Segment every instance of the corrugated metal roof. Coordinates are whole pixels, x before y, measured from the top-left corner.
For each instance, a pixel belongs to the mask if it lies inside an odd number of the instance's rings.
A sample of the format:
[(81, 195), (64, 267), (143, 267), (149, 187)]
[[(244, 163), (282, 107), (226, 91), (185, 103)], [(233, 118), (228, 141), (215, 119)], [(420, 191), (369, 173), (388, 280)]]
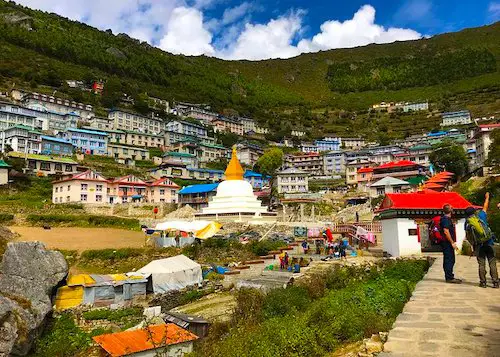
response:
[(172, 323), (168, 323), (170, 324), (149, 326), (143, 329), (102, 335), (93, 337), (93, 340), (101, 346), (106, 352), (112, 356), (123, 356), (159, 348), (170, 345), (197, 340), (199, 338), (192, 333)]
[(211, 184), (205, 184), (193, 185), (187, 186), (183, 188), (178, 192), (180, 195), (185, 194), (204, 193), (211, 192), (217, 189), (217, 188), (219, 184), (218, 183), (215, 183)]

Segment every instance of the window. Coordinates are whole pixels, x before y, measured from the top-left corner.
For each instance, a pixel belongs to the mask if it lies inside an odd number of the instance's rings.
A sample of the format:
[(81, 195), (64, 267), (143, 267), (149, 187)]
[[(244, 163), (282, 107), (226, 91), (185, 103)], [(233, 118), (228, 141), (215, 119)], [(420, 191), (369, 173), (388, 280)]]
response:
[(87, 201), (87, 194), (81, 194), (81, 201), (83, 202)]
[(67, 191), (70, 191), (71, 185), (68, 185), (67, 187)]
[(55, 191), (57, 194), (58, 190), (58, 187), (55, 187)]
[(384, 195), (385, 193), (385, 188), (381, 187), (383, 188), (377, 188), (377, 195)]
[(159, 191), (160, 195), (164, 195), (165, 193), (165, 189), (160, 189)]
[(72, 170), (72, 166), (70, 165), (65, 165), (65, 171), (67, 172), (71, 172)]
[(96, 191), (98, 192), (102, 192), (103, 185), (98, 184), (97, 186), (96, 184)]
[(58, 163), (56, 163), (55, 166), (55, 170), (58, 171), (62, 171), (62, 164)]
[(81, 190), (83, 191), (87, 191), (88, 187), (88, 184), (81, 184)]
[(70, 196), (66, 196), (66, 202), (70, 202)]
[(96, 202), (102, 202), (102, 195), (96, 195)]
[(44, 162), (43, 161), (40, 165), (40, 170), (45, 171), (50, 171), (50, 163)]

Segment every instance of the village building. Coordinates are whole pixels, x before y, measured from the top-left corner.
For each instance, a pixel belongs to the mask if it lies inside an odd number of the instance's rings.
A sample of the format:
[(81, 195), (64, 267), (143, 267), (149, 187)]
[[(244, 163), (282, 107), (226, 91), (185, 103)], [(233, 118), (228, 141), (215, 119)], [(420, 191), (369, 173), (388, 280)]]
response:
[(323, 154), (323, 171), (325, 175), (345, 174), (345, 166), (346, 156), (344, 152), (340, 150), (335, 151), (331, 151)]
[(473, 138), (475, 142), (476, 154), (476, 163), (477, 167), (481, 167), (485, 166), (486, 161), (488, 157), (489, 151), (490, 146), (492, 141), (491, 138), (491, 131), (500, 129), (500, 124), (482, 124), (477, 127), (474, 134)]
[(407, 148), (407, 152), (394, 154), (394, 158), (398, 160), (402, 160), (411, 161), (423, 166), (428, 167), (430, 164), (430, 155), (432, 152), (432, 147), (430, 144), (423, 143)]
[(217, 132), (230, 132), (237, 135), (242, 136), (244, 135), (244, 127), (242, 123), (238, 120), (224, 117), (220, 117), (214, 120), (210, 123), (214, 126), (214, 131)]
[(240, 143), (236, 145), (237, 148), (238, 158), (240, 162), (248, 167), (253, 167), (257, 162), (260, 157), (265, 151), (258, 145), (247, 143)]
[(0, 130), (8, 129), (10, 127), (17, 125), (22, 125), (27, 126), (33, 129), (42, 129), (42, 121), (38, 119), (36, 115), (33, 114), (31, 110), (25, 110), (25, 108), (5, 102), (0, 102)]
[(148, 96), (148, 103), (150, 108), (152, 108), (162, 110), (166, 113), (170, 113), (170, 104), (167, 100), (159, 98)]
[(306, 132), (304, 131), (296, 130), (292, 130), (291, 132), (291, 136), (298, 137), (298, 138), (302, 137), (306, 135)]
[(114, 119), (108, 117), (108, 118), (94, 116), (87, 121), (92, 129), (107, 130), (113, 130), (114, 126)]
[(134, 131), (143, 133), (158, 134), (162, 132), (165, 128), (164, 122), (161, 118), (150, 116), (152, 117), (147, 117), (130, 111), (126, 111), (121, 109), (114, 109), (109, 111), (108, 118), (113, 120), (113, 129), (117, 130)]
[[(203, 163), (209, 162), (217, 160), (221, 158), (226, 158), (227, 156), (228, 149), (220, 145), (212, 144), (207, 144), (201, 143), (196, 140), (182, 140), (170, 145), (170, 153), (183, 153), (196, 156), (198, 162)], [(197, 167), (196, 165), (191, 167)]]
[(244, 117), (239, 117), (238, 119), (242, 125), (244, 134), (250, 133), (251, 132), (255, 132), (256, 124), (254, 120), (255, 119)]
[(441, 126), (465, 125), (473, 123), (472, 122), (472, 121), (470, 113), (468, 110), (461, 110), (463, 111), (449, 112), (442, 113), (442, 119)]
[(4, 160), (0, 160), (0, 185), (4, 185), (8, 184), (9, 180), (9, 170), (11, 167), (11, 166), (7, 164)]
[(193, 351), (193, 342), (199, 338), (192, 333), (172, 323), (148, 326), (138, 330), (129, 330), (121, 332), (106, 334), (93, 337), (93, 340), (110, 356), (152, 357), (157, 356), (171, 356), (180, 357)]
[(404, 113), (410, 112), (421, 111), (425, 111), (429, 110), (429, 105), (427, 101), (425, 102), (406, 102), (403, 106), (402, 108)]
[(194, 123), (189, 121), (181, 120), (174, 120), (167, 123), (165, 129), (168, 131), (175, 132), (181, 134), (194, 136), (205, 137), (207, 136), (207, 128), (202, 125)]
[(378, 210), (378, 217), (382, 224), (383, 249), (389, 256), (394, 257), (420, 255), (423, 249), (433, 248), (429, 238), (428, 223), (433, 217), (442, 215), (443, 205), (450, 204), (454, 211), (452, 218), (456, 223), (456, 244), (460, 250), (465, 237), (465, 209), (473, 205), (456, 192), (437, 192), (425, 190), (412, 193), (387, 193)]
[(332, 151), (336, 151), (340, 150), (341, 146), (341, 138), (339, 138), (325, 137), (324, 139), (315, 141), (315, 145), (317, 146), (318, 152)]
[(197, 168), (188, 168), (188, 171), (189, 179), (199, 180), (203, 180), (213, 182), (218, 182), (224, 179), (224, 171), (222, 170), (211, 169)]
[(178, 312), (169, 311), (165, 315), (163, 320), (167, 323), (173, 323), (182, 328), (191, 332), (200, 338), (204, 338), (208, 335), (210, 323), (209, 321), (199, 316), (189, 315)]
[(58, 288), (56, 296), (55, 305), (57, 310), (63, 310), (83, 305), (100, 307), (121, 306), (119, 307), (129, 306), (134, 302), (139, 303), (145, 300), (146, 294), (147, 279), (143, 276), (139, 274), (112, 274), (108, 275), (88, 274), (77, 274), (75, 275), (70, 275), (65, 285)]
[(57, 134), (59, 137), (68, 140), (77, 148), (84, 154), (99, 155), (107, 155), (107, 133), (103, 132), (84, 129), (69, 128), (65, 132)]
[(169, 178), (161, 178), (154, 181), (149, 184), (148, 202), (155, 203), (178, 203), (178, 193), (181, 187), (176, 184)]
[(52, 198), (52, 202), (56, 204), (59, 203), (104, 203), (108, 202), (108, 188), (109, 180), (108, 180), (100, 174), (91, 170), (89, 170), (84, 172), (65, 177), (52, 183), (53, 189)]
[(400, 193), (410, 189), (410, 184), (406, 181), (391, 177), (388, 176), (370, 184), (368, 187), (370, 195), (373, 198), (377, 197), (382, 196), (389, 193)]
[(208, 206), (208, 202), (216, 195), (216, 191), (219, 183), (212, 183), (210, 184), (203, 184), (191, 185), (183, 187), (178, 193), (179, 200), (178, 201), (181, 206), (189, 205), (195, 210), (199, 211), (203, 208)]
[(109, 180), (107, 193), (109, 201), (109, 203), (122, 203), (143, 202), (147, 202), (147, 197), (149, 186), (145, 181), (133, 175), (128, 175), (126, 176), (117, 178)]
[(163, 135), (159, 135), (145, 132), (131, 131), (125, 130), (125, 139), (124, 143), (128, 145), (143, 147), (156, 147), (161, 148), (165, 146), (165, 140)]
[(341, 140), (341, 144), (342, 148), (347, 149), (358, 149), (363, 147), (366, 146), (366, 140), (362, 138), (356, 138), (350, 137), (352, 138), (346, 137), (342, 137)]
[[(107, 134), (107, 141), (109, 145), (109, 143), (122, 144), (126, 144), (127, 142), (126, 140), (127, 134), (126, 132), (121, 130), (107, 129), (102, 129), (97, 131), (105, 133)], [(81, 129), (83, 129), (95, 131), (95, 128), (89, 127), (90, 126), (86, 126)]]
[(378, 180), (387, 176), (399, 178), (404, 180), (404, 179), (423, 174), (425, 172), (425, 168), (421, 165), (411, 161), (403, 160), (391, 162), (373, 168), (373, 180)]
[(41, 154), (46, 155), (54, 155), (69, 156), (73, 155), (74, 149), (74, 145), (70, 142), (64, 139), (59, 138), (55, 137), (42, 135), (41, 138)]
[(307, 171), (293, 167), (291, 167), (280, 171), (276, 174), (277, 180), (277, 189), (279, 194), (292, 193), (307, 193), (309, 190), (308, 184), (310, 175)]
[(256, 125), (255, 129), (255, 133), (261, 135), (265, 135), (269, 133), (269, 129), (268, 128)]
[(374, 170), (373, 167), (362, 167), (357, 170), (357, 176), (356, 178), (358, 190), (366, 192), (368, 187), (372, 181), (373, 175)]
[(217, 144), (215, 138), (207, 136), (190, 135), (186, 134), (179, 133), (171, 131), (165, 131), (164, 133), (165, 147), (169, 147), (177, 142), (187, 140), (204, 144), (213, 145)]
[(40, 154), (42, 150), (41, 145), (42, 141), (41, 137), (42, 133), (28, 126), (18, 124), (0, 131), (0, 151), (5, 152), (8, 147), (17, 152), (33, 154)]
[(25, 93), (22, 97), (21, 102), (25, 107), (44, 111), (48, 111), (63, 114), (67, 114), (71, 113), (76, 115), (85, 120), (94, 117), (93, 106), (89, 104), (80, 103), (66, 99), (56, 97), (49, 95), (34, 92), (32, 93)]
[(245, 180), (251, 184), (253, 189), (256, 190), (261, 190), (266, 187), (269, 187), (271, 178), (271, 176), (261, 174), (250, 170), (246, 170), (243, 176)]
[(321, 175), (323, 168), (323, 160), (322, 156), (318, 153), (309, 153), (305, 154), (303, 153), (301, 154), (287, 155), (285, 158), (285, 164), (307, 172), (312, 175)]
[(300, 151), (303, 153), (317, 153), (319, 152), (319, 148), (318, 147), (315, 143), (309, 142), (301, 142), (300, 145)]
[(201, 121), (205, 125), (210, 125), (212, 121), (217, 119), (220, 116), (216, 113), (210, 111), (210, 107), (200, 104), (182, 103), (177, 104), (175, 109), (178, 115), (182, 117), (187, 117), (195, 119)]
[(112, 157), (116, 160), (121, 160), (126, 164), (130, 164), (136, 160), (150, 160), (150, 155), (149, 150), (140, 147), (132, 146), (121, 144), (108, 143), (107, 148), (107, 156)]
[(189, 168), (197, 168), (199, 167), (199, 163), (197, 155), (193, 153), (180, 152), (176, 152), (173, 151), (164, 153), (162, 159), (164, 163), (172, 161), (172, 160), (181, 162), (183, 165)]
[(346, 184), (349, 185), (357, 185), (358, 181), (357, 182), (358, 176), (358, 170), (362, 168), (370, 168), (374, 166), (375, 164), (371, 161), (366, 158), (361, 157), (359, 158), (353, 159), (348, 161), (345, 166), (346, 166)]

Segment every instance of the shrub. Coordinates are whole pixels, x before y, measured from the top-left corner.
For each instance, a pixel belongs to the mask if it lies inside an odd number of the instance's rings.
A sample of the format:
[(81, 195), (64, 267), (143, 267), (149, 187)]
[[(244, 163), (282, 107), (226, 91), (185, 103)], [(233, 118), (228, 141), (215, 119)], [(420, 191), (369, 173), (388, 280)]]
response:
[(57, 214), (29, 214), (26, 219), (29, 222), (36, 225), (45, 224), (56, 225), (61, 224), (73, 226), (82, 226), (105, 227), (116, 227), (130, 229), (140, 229), (139, 221), (136, 219), (126, 218), (122, 218), (111, 216), (83, 215)]
[(305, 288), (297, 286), (291, 286), (285, 289), (272, 289), (265, 297), (263, 305), (263, 313), (265, 318), (269, 318), (282, 316), (297, 310), (306, 308), (311, 301), (308, 292)]
[(236, 301), (236, 305), (233, 317), (236, 323), (243, 323), (250, 324), (259, 322), (262, 318), (262, 312), (264, 301), (264, 294), (259, 290), (246, 288), (242, 288), (236, 291), (235, 297)]
[(0, 213), (0, 223), (5, 224), (12, 222), (14, 220), (14, 216), (13, 214), (5, 213)]
[(86, 260), (94, 260), (92, 259), (101, 260), (126, 259), (126, 258), (140, 256), (144, 253), (144, 249), (138, 248), (121, 248), (119, 249), (111, 249), (93, 250), (89, 250), (83, 251), (81, 255), (81, 259)]
[(257, 256), (261, 256), (266, 255), (271, 251), (276, 250), (282, 247), (287, 247), (286, 243), (285, 243), (278, 241), (274, 241), (264, 240), (262, 241), (253, 241), (246, 245), (247, 249)]
[(87, 311), (82, 314), (86, 320), (106, 320), (116, 322), (118, 322), (127, 317), (138, 317), (142, 316), (142, 310), (139, 308), (126, 308), (124, 309), (115, 310), (105, 309), (99, 309)]

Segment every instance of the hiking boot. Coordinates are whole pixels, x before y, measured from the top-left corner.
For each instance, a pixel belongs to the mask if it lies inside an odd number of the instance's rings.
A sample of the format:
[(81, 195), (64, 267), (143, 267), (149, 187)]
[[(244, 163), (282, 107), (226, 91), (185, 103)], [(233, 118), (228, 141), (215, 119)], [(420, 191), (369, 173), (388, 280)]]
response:
[(449, 279), (451, 280), (446, 280), (446, 283), (455, 284), (461, 284), (462, 282), (462, 280), (458, 279)]
[(487, 283), (485, 282), (480, 282), (479, 285), (479, 287), (484, 288), (488, 287), (487, 286)]
[(497, 288), (496, 289), (500, 288), (499, 282), (497, 281), (498, 282), (493, 282), (493, 288)]

